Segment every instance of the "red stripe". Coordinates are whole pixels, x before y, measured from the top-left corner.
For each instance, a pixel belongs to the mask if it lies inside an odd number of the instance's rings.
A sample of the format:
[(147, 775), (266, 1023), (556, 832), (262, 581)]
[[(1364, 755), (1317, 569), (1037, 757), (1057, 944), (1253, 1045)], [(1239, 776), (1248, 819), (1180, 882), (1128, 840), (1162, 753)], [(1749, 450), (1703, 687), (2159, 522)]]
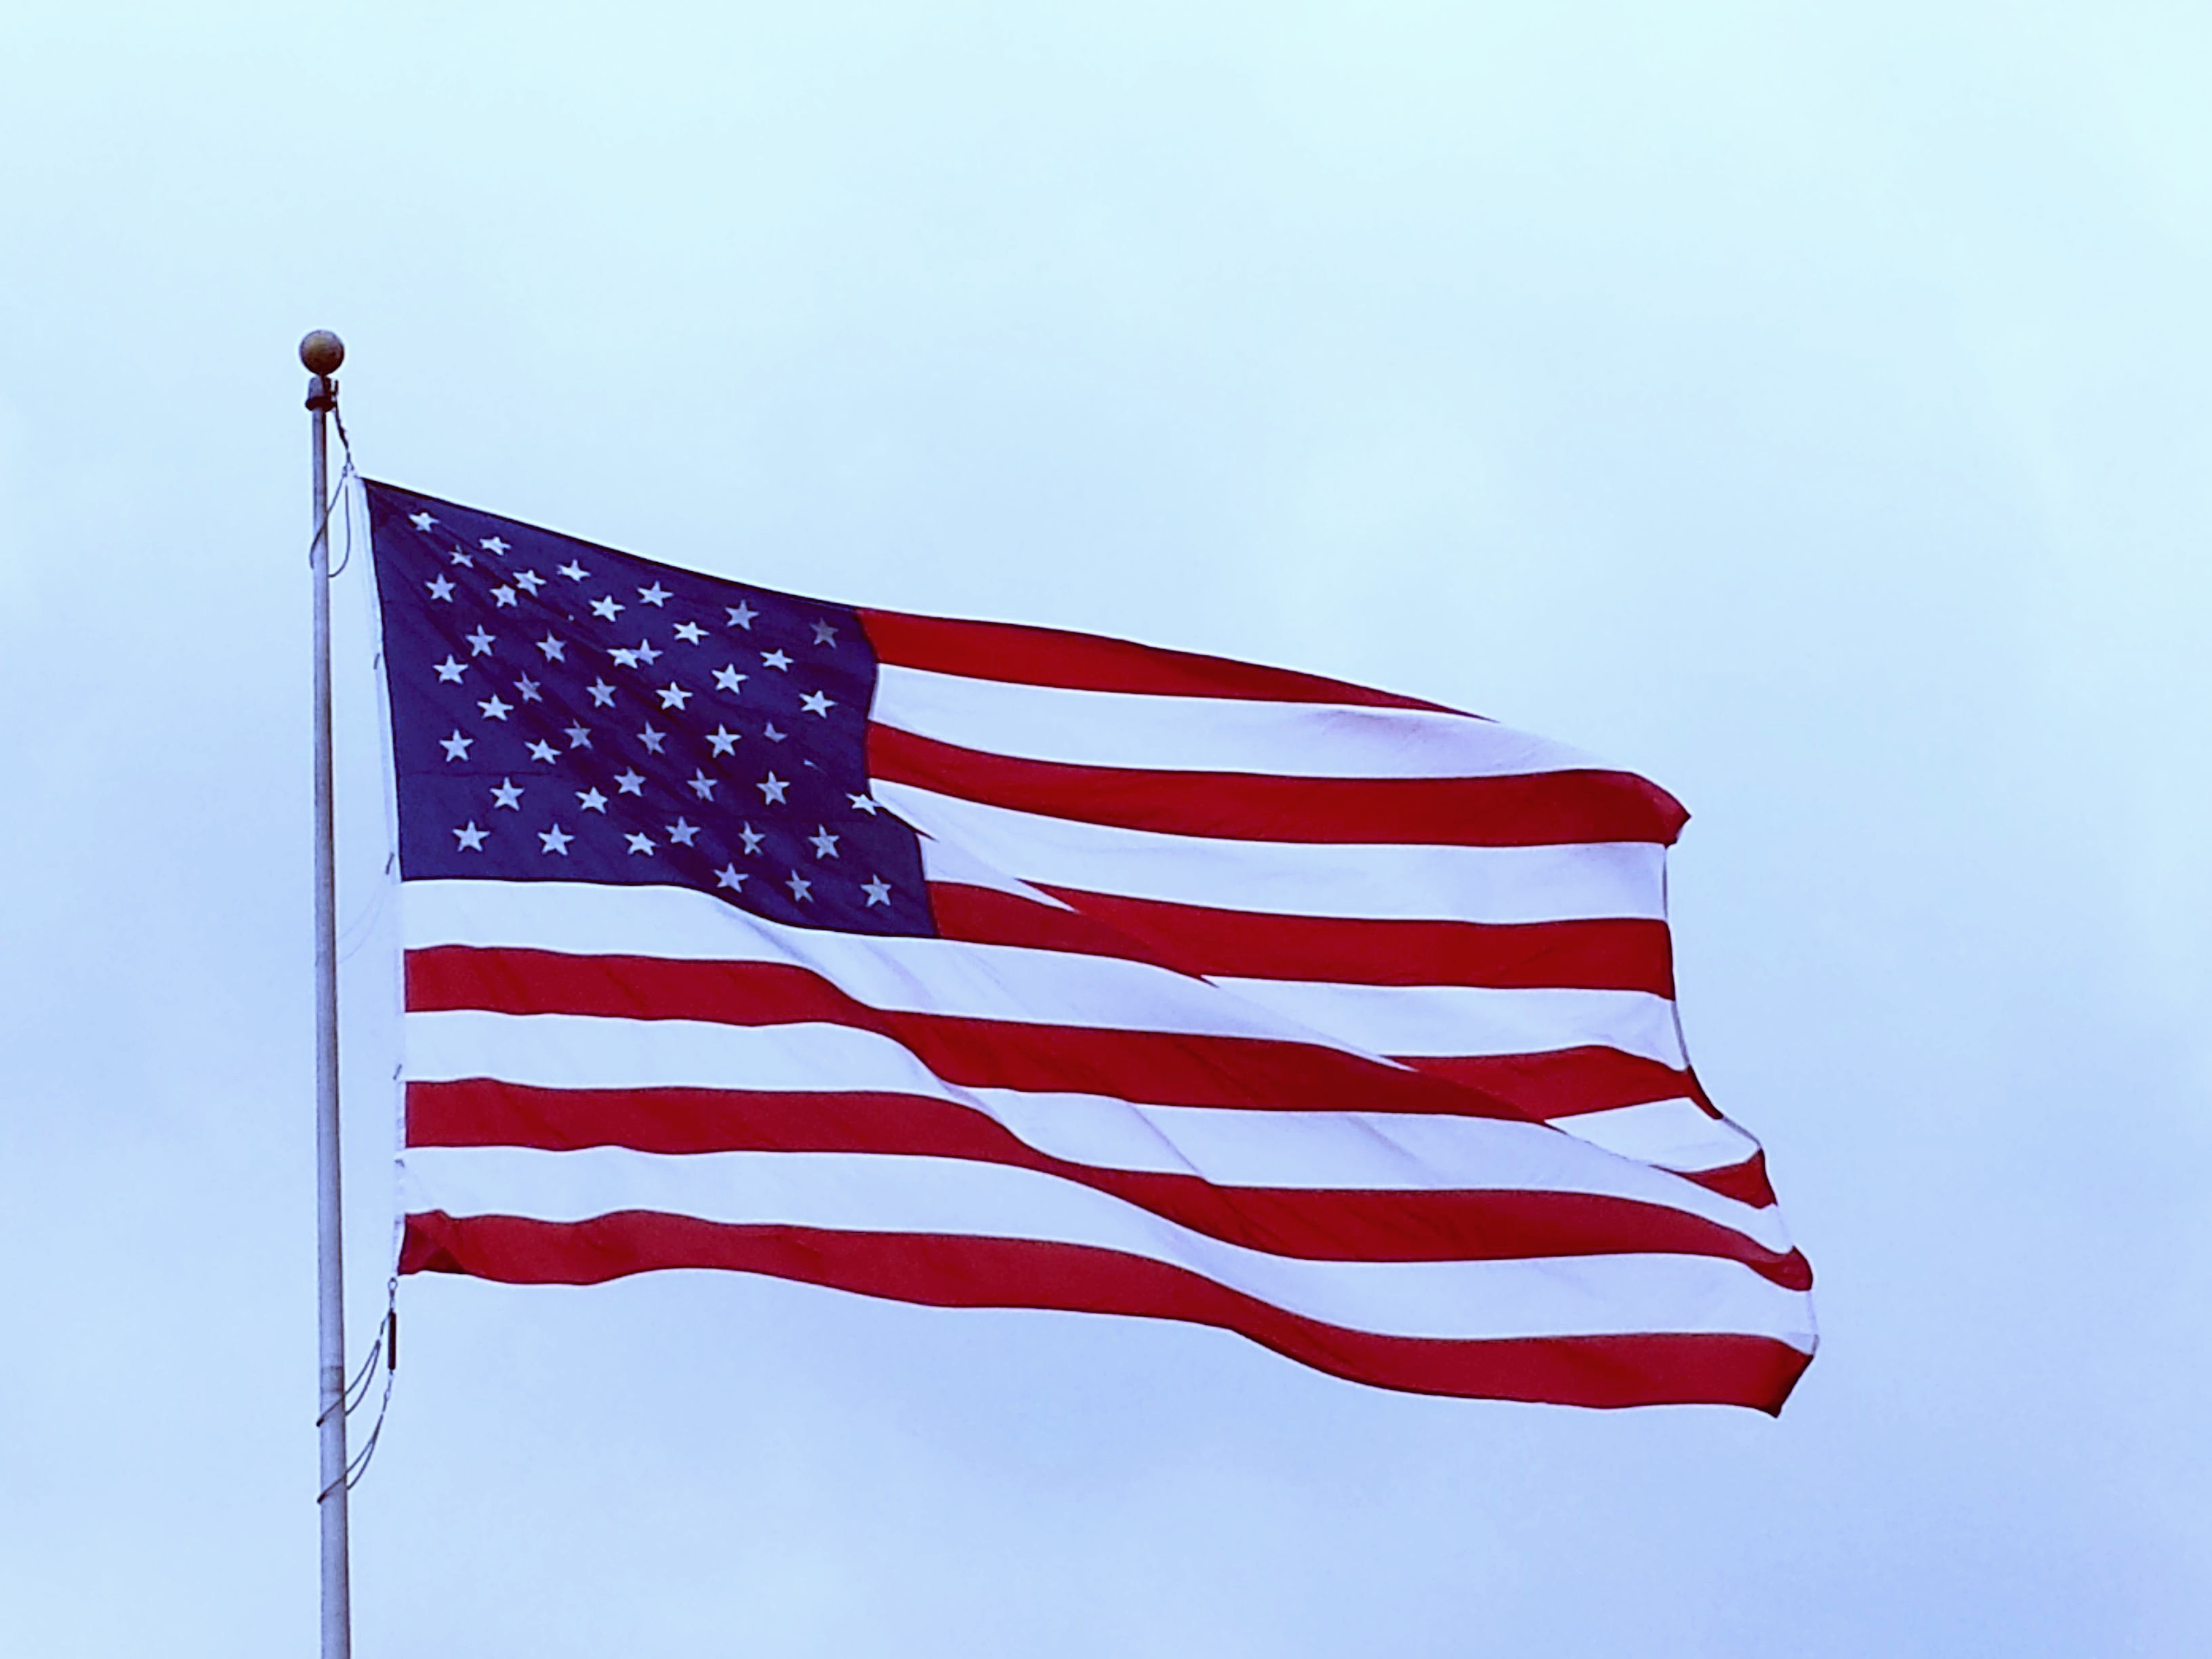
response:
[(568, 1091), (476, 1079), (408, 1085), (408, 1146), (520, 1146), (558, 1152), (609, 1146), (673, 1155), (723, 1152), (852, 1152), (962, 1158), (1032, 1170), (1110, 1194), (1179, 1224), (1257, 1251), (1304, 1259), (1347, 1261), (1497, 1260), (1647, 1253), (1707, 1255), (1741, 1261), (1790, 1290), (1810, 1289), (1811, 1270), (1800, 1254), (1767, 1249), (1738, 1231), (1676, 1209), (1617, 1197), (1533, 1190), (1330, 1190), (1224, 1187), (1194, 1175), (1103, 1169), (1039, 1152), (984, 1114), (929, 1097), (875, 1093), (771, 1092), (684, 1089)]
[(1075, 632), (1009, 623), (937, 618), (865, 609), (858, 612), (879, 661), (894, 665), (1000, 682), (1101, 691), (1241, 700), (1345, 704), (1456, 713), (1440, 705), (1326, 678)]
[[(1531, 1116), (1557, 1120), (1571, 1133), (1571, 1117), (1583, 1113), (1673, 1098), (1692, 1099), (1716, 1119), (1721, 1118), (1692, 1073), (1608, 1048), (1592, 1047), (1547, 1054), (1498, 1057), (1407, 1057), (1403, 1063), (1425, 1072), (1447, 1077), (1517, 1105)], [(1778, 1202), (1766, 1173), (1763, 1152), (1756, 1151), (1744, 1161), (1710, 1170), (1677, 1173), (1711, 1191), (1757, 1208)]]
[(1547, 1053), (1503, 1056), (1405, 1057), (1403, 1064), (1458, 1083), (1519, 1106), (1524, 1115), (1545, 1119), (1683, 1097), (1714, 1111), (1693, 1073), (1609, 1048), (1590, 1046)]
[(1763, 1149), (1741, 1163), (1711, 1170), (1686, 1174), (1685, 1177), (1721, 1195), (1760, 1208), (1774, 1205), (1777, 1201), (1767, 1172)]
[(888, 1012), (866, 1006), (811, 971), (785, 964), (575, 956), (539, 951), (447, 945), (406, 953), (407, 1006), (411, 1011), (465, 1010), (697, 1020), (748, 1027), (821, 1020), (879, 1033), (902, 1044), (939, 1077), (961, 1086), (1089, 1093), (1150, 1103), (1272, 1109), (1398, 1111), (1511, 1118), (1527, 1115), (1475, 1089), (1316, 1045), (1268, 1039), (1145, 1032)]
[(437, 1212), (408, 1216), (401, 1271), (459, 1273), (511, 1283), (595, 1284), (635, 1273), (682, 1267), (750, 1272), (923, 1305), (1043, 1309), (1174, 1319), (1230, 1330), (1316, 1369), (1355, 1382), (1412, 1392), (1604, 1407), (1668, 1403), (1735, 1404), (1777, 1413), (1810, 1357), (1771, 1339), (1745, 1336), (1652, 1335), (1459, 1341), (1371, 1335), (1304, 1319), (1181, 1268), (1097, 1248), (1055, 1243), (723, 1224), (631, 1211), (568, 1224), (500, 1216), (455, 1218)]
[(931, 883), (933, 916), (942, 936), (969, 942), (1027, 946), (1145, 961), (1190, 974), (1375, 985), (1462, 985), (1502, 988), (1567, 988), (1644, 991), (1672, 999), (1671, 940), (1663, 921), (1622, 919), (1513, 924), (1299, 917), (1222, 909), (1038, 886), (1073, 908), (1064, 910), (1011, 894), (960, 884)]
[(1346, 779), (1093, 767), (1000, 756), (953, 745), (891, 727), (871, 725), (868, 768), (874, 776), (1009, 809), (1099, 824), (1188, 836), (1302, 843), (1452, 845), (1498, 847), (1626, 842), (1674, 843), (1688, 814), (1659, 786), (1626, 772), (1589, 769), (1494, 777)]

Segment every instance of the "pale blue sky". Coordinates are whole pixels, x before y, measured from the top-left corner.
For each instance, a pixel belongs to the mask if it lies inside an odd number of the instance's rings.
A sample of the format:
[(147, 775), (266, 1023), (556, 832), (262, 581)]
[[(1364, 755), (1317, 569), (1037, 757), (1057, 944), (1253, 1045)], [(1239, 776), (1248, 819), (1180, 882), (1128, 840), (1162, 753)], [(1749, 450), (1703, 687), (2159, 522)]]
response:
[[(930, 1312), (734, 1276), (664, 1276), (586, 1291), (413, 1280), (393, 1424), (356, 1509), (359, 1651), (533, 1655), (2196, 1655), (2212, 1644), (2212, 1441), (2199, 1395), (2212, 1361), (2209, 536), (2212, 500), (2212, 23), (2182, 4), (754, 6), (126, 6), (18, 0), (0, 32), (0, 1649), (35, 1655), (296, 1655), (312, 1642), (315, 1579), (304, 436), (297, 336), (341, 330), (348, 420), (372, 474), (673, 561), (854, 602), (1065, 623), (1314, 668), (1484, 710), (1646, 769), (1692, 808), (1673, 884), (1689, 1041), (1716, 1097), (1759, 1134), (1819, 1280), (1826, 1346), (1786, 1414), (1577, 1412), (1364, 1392), (1208, 1330), (1049, 1315)], [(354, 1333), (371, 1328), (390, 1231), (387, 915), (375, 905), (380, 802), (360, 614), (344, 611)]]

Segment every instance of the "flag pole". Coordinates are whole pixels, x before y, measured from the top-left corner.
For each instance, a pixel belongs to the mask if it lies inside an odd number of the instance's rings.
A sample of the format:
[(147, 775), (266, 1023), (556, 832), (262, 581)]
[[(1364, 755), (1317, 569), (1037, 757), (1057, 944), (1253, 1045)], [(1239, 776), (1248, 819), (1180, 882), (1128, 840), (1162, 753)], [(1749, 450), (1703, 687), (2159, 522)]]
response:
[(320, 1596), (320, 1659), (350, 1659), (345, 1351), (342, 1231), (330, 601), (327, 424), (338, 393), (335, 374), (344, 359), (343, 343), (335, 333), (318, 329), (301, 339), (299, 359), (310, 374), (306, 406), (310, 412), (313, 512), (312, 540), (315, 864), (316, 1109), (318, 1273)]

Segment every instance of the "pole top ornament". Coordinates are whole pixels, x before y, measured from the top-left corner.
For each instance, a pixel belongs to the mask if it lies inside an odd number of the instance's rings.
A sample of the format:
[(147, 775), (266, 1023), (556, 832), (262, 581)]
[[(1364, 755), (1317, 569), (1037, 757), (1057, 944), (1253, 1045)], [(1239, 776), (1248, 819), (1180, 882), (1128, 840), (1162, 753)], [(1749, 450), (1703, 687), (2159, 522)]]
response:
[(325, 377), (333, 374), (343, 362), (345, 352), (343, 343), (335, 332), (318, 329), (303, 337), (299, 347), (300, 360), (311, 374)]

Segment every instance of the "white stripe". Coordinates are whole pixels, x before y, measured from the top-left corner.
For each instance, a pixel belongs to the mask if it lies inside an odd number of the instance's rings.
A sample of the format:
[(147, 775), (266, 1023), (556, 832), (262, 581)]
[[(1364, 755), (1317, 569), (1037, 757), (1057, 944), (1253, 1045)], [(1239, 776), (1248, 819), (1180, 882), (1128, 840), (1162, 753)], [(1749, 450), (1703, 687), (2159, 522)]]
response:
[(1547, 1052), (1589, 1045), (1607, 1046), (1677, 1067), (1686, 1064), (1670, 1000), (1644, 992), (1590, 989), (1351, 985), (1224, 977), (1212, 981), (1254, 1002), (1371, 1051), (1400, 1057), (1488, 1056)]
[(1321, 1191), (1548, 1192), (1623, 1198), (1698, 1215), (1778, 1251), (1790, 1249), (1789, 1233), (1776, 1206), (1753, 1207), (1626, 1158), (1592, 1163), (1571, 1139), (1526, 1122), (1435, 1115), (1316, 1112), (1260, 1115), (1232, 1109), (1141, 1106), (1100, 1097), (987, 1090), (967, 1091), (1000, 1126), (1037, 1151), (1097, 1168), (1196, 1176), (1216, 1186)]
[(411, 1012), (405, 1015), (405, 1073), (410, 1080), (441, 1082), (483, 1078), (539, 1088), (590, 1090), (697, 1087), (791, 1091), (902, 1091), (955, 1100), (961, 1096), (892, 1038), (846, 1026), (816, 1022), (746, 1027), (684, 1020), (637, 1020), (573, 1014), (513, 1014), (472, 1011)]
[(1735, 1262), (1708, 1257), (1646, 1255), (1471, 1262), (1331, 1262), (1278, 1257), (1212, 1238), (1091, 1188), (1034, 1171), (963, 1160), (869, 1155), (734, 1152), (672, 1156), (604, 1147), (573, 1152), (473, 1147), (411, 1149), (405, 1156), (404, 1190), (410, 1212), (514, 1215), (562, 1224), (629, 1209), (680, 1215), (720, 1223), (1031, 1240), (1106, 1249), (1183, 1268), (1279, 1308), (1334, 1326), (1387, 1335), (1452, 1340), (1680, 1333), (1765, 1334), (1809, 1352), (1814, 1342), (1808, 1301)]
[(743, 1028), (690, 1021), (444, 1011), (405, 1015), (408, 1078), (428, 1083), (489, 1078), (538, 1088), (588, 1090), (690, 1088), (821, 1093), (915, 1094), (975, 1109), (1040, 1152), (1100, 1168), (1197, 1176), (1218, 1185), (1355, 1190), (1548, 1190), (1633, 1199), (1701, 1216), (1779, 1250), (1790, 1247), (1778, 1212), (1753, 1207), (1536, 1124), (1443, 1115), (1346, 1112), (1274, 1112), (1139, 1104), (1101, 1096), (963, 1088), (943, 1081), (894, 1039), (853, 1028), (814, 1023)]
[(1692, 1099), (1678, 1098), (1558, 1117), (1551, 1121), (1566, 1133), (1627, 1158), (1662, 1169), (1698, 1173), (1743, 1163), (1760, 1150), (1758, 1141), (1735, 1124), (1712, 1116)]
[(1342, 1041), (1187, 974), (1125, 958), (921, 937), (871, 936), (780, 925), (688, 888), (587, 884), (435, 880), (404, 883), (402, 928), (409, 950), (449, 945), (544, 951), (575, 955), (778, 964), (805, 969), (872, 1008), (948, 1017), (1317, 1043), (1344, 1049)]
[(1381, 987), (1193, 976), (1124, 958), (929, 938), (863, 936), (776, 924), (689, 888), (444, 880), (404, 883), (402, 928), (408, 949), (453, 945), (675, 960), (774, 963), (810, 970), (869, 1007), (961, 1018), (1317, 1042), (1370, 1056), (1492, 1055), (1607, 1045), (1678, 1066), (1683, 1064), (1669, 1002), (1644, 993), (1577, 989)]
[(1065, 912), (1073, 912), (1075, 908), (1059, 898), (999, 871), (945, 842), (927, 842), (924, 845), (925, 876), (927, 880), (974, 886), (1004, 892)]
[[(1452, 920), (1497, 923), (1620, 918), (1664, 919), (1662, 846), (1643, 842), (1503, 847), (1266, 842), (1216, 840), (1086, 823), (975, 803), (899, 783), (875, 780), (872, 792), (909, 824), (1006, 874), (1024, 881), (1097, 893), (1267, 914), (1364, 919)], [(924, 870), (935, 878), (930, 842), (924, 841)]]
[(1565, 746), (1472, 716), (1407, 709), (1091, 691), (1010, 684), (887, 665), (881, 665), (870, 718), (879, 723), (963, 747), (1006, 756), (1095, 766), (1344, 778), (1428, 778), (1513, 775), (1597, 766), (1601, 763)]

